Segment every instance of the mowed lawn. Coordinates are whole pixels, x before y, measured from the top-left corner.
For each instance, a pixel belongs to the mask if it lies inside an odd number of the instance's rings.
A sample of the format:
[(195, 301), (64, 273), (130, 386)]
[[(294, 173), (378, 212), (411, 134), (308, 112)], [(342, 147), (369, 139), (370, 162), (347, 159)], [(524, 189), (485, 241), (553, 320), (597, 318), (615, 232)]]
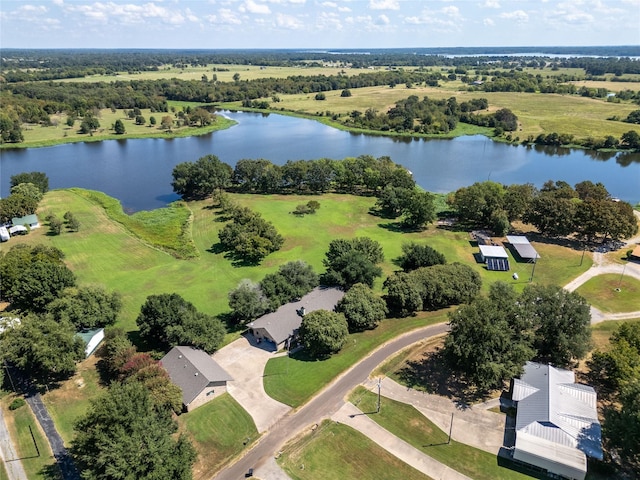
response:
[(614, 313), (640, 311), (640, 281), (633, 277), (620, 274), (603, 274), (590, 279), (577, 289), (577, 293), (588, 299), (593, 306), (606, 313)]
[(403, 462), (351, 427), (326, 420), (315, 429), (287, 443), (278, 459), (278, 463), (293, 480), (341, 480), (348, 479), (371, 480), (429, 480), (429, 477)]
[[(319, 196), (271, 195), (232, 195), (236, 201), (257, 211), (274, 224), (285, 239), (282, 249), (268, 256), (260, 265), (238, 267), (222, 253), (213, 253), (212, 247), (219, 243), (217, 234), (224, 225), (208, 200), (186, 204), (193, 214), (191, 230), (198, 257), (187, 260), (180, 260), (142, 241), (118, 222), (112, 220), (101, 206), (70, 190), (58, 190), (47, 193), (38, 211), (43, 222), (46, 213), (53, 212), (60, 217), (69, 210), (80, 220), (80, 232), (64, 232), (58, 236), (49, 236), (46, 225), (22, 237), (15, 237), (0, 246), (2, 252), (19, 243), (42, 243), (59, 247), (65, 254), (67, 263), (77, 276), (80, 285), (99, 285), (122, 293), (124, 306), (118, 324), (129, 330), (136, 330), (135, 319), (148, 294), (178, 293), (205, 313), (217, 315), (228, 311), (227, 295), (244, 278), (258, 281), (288, 261), (302, 260), (312, 265), (320, 274), (323, 270), (322, 261), (331, 239), (368, 236), (380, 242), (384, 250), (383, 277), (376, 282), (375, 289), (380, 293), (384, 278), (399, 268), (392, 262), (401, 254), (401, 243), (412, 241), (423, 242), (442, 252), (450, 263), (456, 261), (469, 265), (480, 273), (485, 290), (489, 283), (500, 280), (512, 283), (518, 290), (526, 286), (531, 264), (513, 262), (513, 271), (520, 272), (520, 280), (513, 280), (510, 272), (490, 272), (473, 258), (478, 249), (471, 244), (467, 232), (450, 231), (431, 226), (423, 232), (403, 233), (387, 227), (393, 222), (368, 214), (375, 198), (332, 194)], [(563, 285), (589, 268), (592, 263), (588, 254), (580, 267), (581, 253), (551, 244), (534, 243), (542, 258), (536, 267), (534, 282)], [(321, 206), (316, 214), (300, 217), (290, 214), (298, 204), (305, 203), (311, 199), (318, 200)]]
[[(393, 434), (427, 455), (435, 459), (457, 471), (475, 480), (492, 480), (496, 479), (513, 480), (524, 480), (532, 477), (500, 466), (497, 461), (497, 456), (479, 449), (452, 440), (448, 444), (448, 434), (439, 428), (412, 406), (381, 396), (381, 408), (379, 413), (366, 413), (368, 417)], [(362, 387), (358, 387), (351, 393), (349, 400), (363, 412), (375, 412), (377, 408), (378, 395)]]
[(18, 457), (21, 461), (26, 474), (29, 480), (43, 479), (49, 480), (62, 479), (48, 442), (29, 406), (26, 404), (12, 411), (7, 408), (16, 396), (12, 394), (1, 399), (5, 422), (11, 438), (14, 444)]
[(193, 470), (195, 480), (208, 479), (225, 464), (229, 462), (243, 450), (250, 447), (258, 439), (259, 435), (251, 417), (230, 395), (226, 393), (191, 412), (180, 415), (178, 421), (181, 430), (186, 430), (198, 453), (198, 457)]

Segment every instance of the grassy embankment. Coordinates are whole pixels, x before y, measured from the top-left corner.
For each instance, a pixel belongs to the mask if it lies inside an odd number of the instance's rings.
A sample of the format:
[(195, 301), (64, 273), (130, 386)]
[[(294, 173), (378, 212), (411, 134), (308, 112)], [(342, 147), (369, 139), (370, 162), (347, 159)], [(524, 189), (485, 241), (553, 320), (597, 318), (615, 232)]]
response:
[(12, 411), (7, 408), (16, 395), (10, 394), (0, 400), (3, 410), (4, 418), (18, 456), (22, 464), (28, 479), (45, 479), (50, 480), (62, 478), (57, 467), (56, 462), (45, 436), (28, 405), (24, 405)]
[(285, 445), (282, 455), (278, 459), (278, 463), (293, 480), (340, 480), (344, 479), (377, 480), (381, 478), (388, 480), (426, 480), (430, 478), (404, 463), (359, 432), (347, 426), (326, 420), (315, 429)]
[[(76, 120), (74, 126), (70, 127), (66, 125), (67, 115), (63, 113), (51, 115), (52, 126), (45, 126), (29, 124), (23, 126), (24, 142), (16, 144), (0, 144), (0, 148), (20, 148), (43, 147), (65, 143), (86, 142), (93, 142), (107, 140), (121, 140), (141, 138), (176, 138), (201, 135), (231, 127), (236, 122), (218, 115), (214, 124), (203, 127), (174, 127), (170, 130), (160, 130), (160, 124), (162, 117), (167, 115), (174, 116), (173, 112), (152, 112), (148, 109), (142, 109), (141, 114), (146, 120), (146, 125), (136, 125), (135, 121), (128, 117), (125, 110), (121, 110), (101, 109), (98, 118), (101, 127), (91, 134), (83, 134), (79, 132), (81, 120)], [(184, 106), (202, 106), (206, 105), (193, 102), (167, 102), (179, 111)], [(120, 135), (115, 134), (113, 126), (118, 119), (124, 123), (127, 133)], [(157, 125), (149, 125), (151, 115), (156, 118)]]
[[(463, 474), (475, 480), (491, 480), (499, 478), (506, 480), (529, 479), (527, 475), (499, 466), (495, 455), (473, 447), (452, 440), (448, 443), (448, 434), (439, 428), (412, 406), (381, 396), (381, 408), (379, 413), (366, 413), (366, 415), (385, 429), (427, 455)], [(349, 401), (355, 405), (363, 412), (376, 412), (378, 395), (362, 387), (357, 387), (349, 397)]]

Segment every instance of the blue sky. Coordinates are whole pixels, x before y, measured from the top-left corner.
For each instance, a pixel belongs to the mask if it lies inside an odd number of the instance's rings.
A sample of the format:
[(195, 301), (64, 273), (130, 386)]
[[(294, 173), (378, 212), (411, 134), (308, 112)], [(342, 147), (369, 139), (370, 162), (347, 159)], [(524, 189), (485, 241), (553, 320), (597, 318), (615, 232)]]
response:
[(0, 46), (19, 48), (376, 48), (406, 47), (596, 45), (640, 45), (640, 0), (310, 0), (125, 0), (97, 1), (75, 0), (0, 0)]

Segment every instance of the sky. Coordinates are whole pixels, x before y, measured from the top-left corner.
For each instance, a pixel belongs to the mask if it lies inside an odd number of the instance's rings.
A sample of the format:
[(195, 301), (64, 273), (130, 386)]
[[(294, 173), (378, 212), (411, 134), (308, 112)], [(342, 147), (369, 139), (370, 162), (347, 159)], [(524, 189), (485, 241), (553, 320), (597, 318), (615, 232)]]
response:
[(494, 46), (561, 46), (640, 45), (640, 0), (148, 0), (120, 0), (102, 1), (80, 0), (0, 0), (0, 48), (113, 48), (222, 49), (245, 48), (339, 49)]

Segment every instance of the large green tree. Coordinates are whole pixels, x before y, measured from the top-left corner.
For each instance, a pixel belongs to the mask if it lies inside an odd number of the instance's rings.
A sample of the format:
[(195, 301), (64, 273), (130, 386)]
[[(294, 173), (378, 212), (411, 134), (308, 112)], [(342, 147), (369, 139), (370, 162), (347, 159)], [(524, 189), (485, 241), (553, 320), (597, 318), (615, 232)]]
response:
[(344, 314), (348, 324), (350, 332), (357, 332), (375, 328), (380, 321), (384, 319), (387, 313), (387, 309), (385, 301), (371, 290), (367, 285), (361, 284), (355, 284), (344, 296), (338, 303), (336, 307), (336, 311)]
[(311, 266), (302, 261), (291, 261), (281, 266), (278, 271), (272, 274), (267, 274), (260, 283), (261, 290), (267, 296), (271, 310), (275, 310), (280, 306), (301, 298), (319, 285), (319, 277), (315, 272)]
[(330, 242), (329, 249), (326, 253), (323, 262), (327, 270), (324, 276), (324, 281), (328, 284), (337, 284), (347, 289), (359, 282), (372, 287), (375, 279), (381, 275), (382, 269), (376, 265), (384, 260), (384, 256), (382, 248), (378, 242), (367, 237), (357, 237), (353, 239), (337, 239)]
[(260, 214), (245, 207), (230, 208), (231, 222), (224, 226), (220, 231), (218, 235), (222, 248), (230, 253), (235, 259), (256, 264), (269, 254), (280, 249), (284, 241), (283, 237), (279, 234), (273, 224), (262, 218)]
[(316, 310), (305, 315), (302, 321), (299, 331), (300, 340), (311, 356), (323, 358), (339, 351), (346, 341), (348, 334), (348, 327), (347, 322), (343, 314), (324, 310)]
[(1, 336), (0, 345), (4, 351), (3, 356), (24, 371), (29, 377), (42, 384), (48, 384), (54, 381), (66, 379), (75, 373), (77, 363), (85, 358), (85, 345), (82, 339), (78, 337), (72, 324), (68, 322), (57, 322), (52, 319), (32, 314), (22, 318), (20, 324), (9, 329)]
[(21, 217), (35, 213), (38, 207), (38, 201), (31, 196), (25, 195), (21, 193), (16, 193), (0, 199), (0, 223), (10, 222), (13, 217)]
[(88, 413), (75, 424), (76, 435), (71, 450), (84, 480), (111, 480), (128, 479), (151, 480), (165, 479), (188, 480), (192, 479), (192, 467), (196, 457), (196, 452), (187, 438), (182, 434), (176, 438), (177, 425), (172, 419), (169, 412), (156, 409), (145, 386), (138, 382), (128, 382), (124, 384), (114, 384), (100, 397), (92, 400)]
[(269, 301), (259, 285), (247, 279), (241, 281), (237, 287), (229, 293), (228, 298), (229, 307), (232, 309), (232, 314), (235, 320), (240, 323), (245, 323), (257, 318), (266, 312), (269, 308)]
[(230, 182), (233, 170), (229, 165), (220, 161), (218, 157), (214, 155), (207, 155), (194, 162), (185, 162), (178, 164), (174, 167), (172, 175), (173, 179), (172, 186), (175, 192), (186, 199), (198, 199), (205, 198), (228, 186)]
[(444, 255), (428, 245), (414, 242), (402, 243), (402, 255), (399, 257), (398, 262), (399, 266), (406, 272), (418, 269), (419, 268), (432, 266), (438, 264), (446, 264), (446, 259)]
[(534, 284), (526, 286), (518, 301), (521, 316), (532, 326), (534, 333), (534, 340), (533, 345), (538, 359), (562, 367), (570, 365), (574, 360), (583, 358), (590, 349), (591, 332), (590, 325), (591, 318), (590, 307), (586, 300), (578, 294), (553, 285), (541, 285)]
[(503, 283), (496, 283), (491, 286), (488, 297), (480, 296), (449, 314), (450, 332), (445, 341), (445, 356), (454, 369), (462, 373), (467, 380), (481, 391), (503, 387), (505, 381), (521, 374), (523, 365), (534, 356), (534, 351), (531, 346), (530, 332), (519, 315), (517, 304), (517, 296), (512, 287)]
[(107, 293), (103, 287), (78, 287), (65, 290), (60, 297), (52, 301), (47, 307), (47, 311), (58, 321), (67, 320), (75, 325), (77, 329), (100, 328), (114, 324), (122, 306), (121, 295), (117, 292)]
[(431, 193), (422, 191), (414, 190), (408, 198), (402, 208), (402, 224), (406, 227), (412, 229), (422, 229), (425, 225), (434, 221), (436, 217), (434, 201), (434, 197)]
[(0, 294), (5, 301), (9, 301), (13, 307), (27, 311), (44, 312), (48, 304), (60, 296), (64, 289), (75, 286), (75, 276), (66, 266), (63, 261), (64, 255), (58, 248), (39, 245), (34, 246), (16, 245), (0, 258), (0, 276), (2, 280), (2, 287)]
[(176, 345), (190, 345), (204, 350), (208, 353), (212, 353), (218, 348), (222, 341), (225, 333), (224, 327), (219, 319), (197, 311), (194, 305), (183, 299), (180, 295), (173, 293), (148, 296), (136, 321), (142, 337), (153, 344), (167, 350)]
[(10, 181), (11, 188), (23, 183), (30, 183), (35, 185), (38, 187), (42, 194), (46, 193), (49, 189), (49, 181), (48, 176), (43, 172), (34, 171), (30, 172), (24, 172), (16, 174), (11, 176)]

